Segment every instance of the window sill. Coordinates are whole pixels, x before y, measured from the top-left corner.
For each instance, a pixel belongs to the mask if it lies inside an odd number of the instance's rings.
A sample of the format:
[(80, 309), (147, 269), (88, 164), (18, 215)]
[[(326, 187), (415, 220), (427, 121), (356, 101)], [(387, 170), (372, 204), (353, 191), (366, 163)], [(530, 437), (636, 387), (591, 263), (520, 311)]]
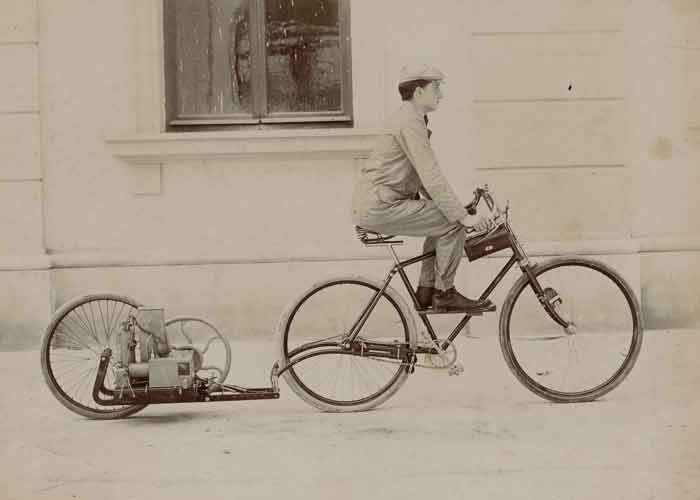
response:
[(342, 129), (297, 129), (236, 132), (203, 132), (165, 133), (154, 135), (140, 135), (107, 138), (106, 141), (115, 157), (132, 165), (151, 166), (180, 161), (216, 160), (227, 159), (257, 159), (276, 156), (308, 158), (309, 157), (325, 157), (366, 158), (370, 153), (374, 139), (379, 132), (374, 130)]

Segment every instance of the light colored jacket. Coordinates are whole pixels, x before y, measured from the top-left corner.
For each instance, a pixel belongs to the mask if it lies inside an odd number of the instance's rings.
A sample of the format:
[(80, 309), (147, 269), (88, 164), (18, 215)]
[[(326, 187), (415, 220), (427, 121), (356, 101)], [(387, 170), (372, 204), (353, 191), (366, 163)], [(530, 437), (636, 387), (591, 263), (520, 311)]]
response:
[(418, 112), (412, 102), (405, 102), (402, 106), (388, 118), (385, 124), (385, 132), (378, 139), (370, 157), (363, 166), (353, 197), (353, 218), (356, 224), (367, 210), (375, 210), (383, 205), (391, 204), (408, 199), (415, 199), (419, 193), (432, 200), (450, 222), (458, 221), (467, 215), (466, 210), (440, 169), (437, 159), (429, 141), (429, 134), (424, 116)]

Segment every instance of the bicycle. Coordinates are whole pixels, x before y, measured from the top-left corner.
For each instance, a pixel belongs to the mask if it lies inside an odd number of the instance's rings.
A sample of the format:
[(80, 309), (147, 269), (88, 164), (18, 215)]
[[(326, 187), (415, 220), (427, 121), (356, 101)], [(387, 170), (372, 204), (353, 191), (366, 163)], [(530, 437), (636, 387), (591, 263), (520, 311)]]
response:
[[(499, 322), (499, 342), (507, 365), (518, 380), (528, 389), (542, 398), (559, 403), (590, 402), (608, 393), (626, 379), (641, 350), (643, 327), (639, 304), (631, 287), (612, 267), (597, 260), (579, 256), (553, 258), (540, 263), (532, 263), (510, 225), (510, 208), (501, 209), (488, 187), (484, 186), (474, 191), (474, 199), (466, 207), (472, 215), (483, 199), (496, 223), (487, 233), (471, 233), (465, 244), (466, 257), (471, 261), (508, 248), (513, 254), (478, 298), (487, 299), (510, 270), (518, 263), (522, 274), (509, 291), (502, 306)], [(336, 277), (314, 284), (289, 305), (278, 323), (280, 372), (292, 390), (313, 407), (330, 412), (363, 411), (379, 406), (397, 392), (417, 367), (443, 369), (454, 375), (463, 372), (454, 342), (473, 316), (466, 313), (446, 338), (439, 338), (429, 319), (435, 312), (431, 308), (421, 309), (404, 268), (435, 256), (434, 251), (405, 260), (399, 258), (393, 247), (404, 244), (403, 240), (356, 227), (357, 237), (367, 247), (386, 246), (394, 263), (383, 281), (361, 276)], [(412, 309), (390, 284), (397, 273), (400, 277), (412, 302)], [(413, 313), (420, 318), (425, 330), (419, 339)]]

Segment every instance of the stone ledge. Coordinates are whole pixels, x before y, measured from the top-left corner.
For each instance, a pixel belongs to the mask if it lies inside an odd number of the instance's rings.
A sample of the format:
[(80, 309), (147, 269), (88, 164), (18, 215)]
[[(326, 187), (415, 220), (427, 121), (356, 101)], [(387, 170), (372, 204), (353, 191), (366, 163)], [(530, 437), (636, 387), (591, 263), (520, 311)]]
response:
[[(319, 253), (311, 249), (300, 249), (293, 254), (284, 254), (280, 251), (270, 251), (264, 254), (247, 255), (224, 249), (204, 255), (199, 252), (175, 254), (171, 251), (165, 252), (153, 252), (145, 251), (138, 253), (116, 250), (100, 252), (66, 252), (50, 254), (20, 255), (0, 256), (0, 271), (42, 270), (79, 268), (184, 266), (211, 265), (283, 263), (296, 262), (331, 262), (346, 261), (391, 260), (384, 249), (364, 249), (357, 244), (351, 249), (343, 245), (343, 250), (333, 255)], [(575, 254), (586, 255), (633, 255), (654, 253), (700, 252), (700, 238), (686, 237), (669, 237), (609, 240), (553, 241), (526, 242), (522, 245), (531, 257), (546, 257)], [(419, 253), (420, 249), (419, 239), (412, 239), (407, 241), (405, 254)], [(506, 250), (492, 255), (487, 258), (506, 258), (509, 254)]]
[(654, 238), (650, 237), (638, 239), (640, 249), (640, 253), (691, 252), (696, 252), (700, 251), (700, 237), (669, 236), (667, 237), (658, 237)]
[[(138, 254), (116, 250), (108, 252), (70, 252), (50, 255), (50, 268), (56, 269), (114, 267), (142, 267), (259, 264), (305, 262), (339, 262), (346, 261), (391, 260), (384, 248), (366, 249), (357, 244), (351, 247), (344, 246), (342, 250), (333, 255), (316, 252), (312, 249), (298, 249), (292, 254), (286, 254), (282, 251), (271, 250), (265, 253), (245, 254), (226, 249), (205, 254), (197, 253), (150, 252), (146, 251)], [(649, 252), (700, 252), (700, 240), (691, 238), (678, 238), (648, 239), (595, 240), (587, 241), (556, 241), (524, 243), (525, 249), (531, 257), (549, 257), (575, 254), (584, 255), (628, 255), (633, 256)], [(405, 257), (420, 253), (419, 239), (412, 239), (406, 243)], [(507, 258), (510, 254), (506, 250), (492, 255), (487, 258)]]
[[(75, 252), (51, 255), (51, 267), (55, 269), (115, 267), (197, 266), (322, 262), (339, 262), (381, 260), (392, 261), (384, 248), (365, 249), (358, 244), (350, 248), (345, 247), (335, 254), (317, 252), (312, 249), (298, 249), (292, 254), (286, 254), (282, 251), (270, 251), (252, 254), (239, 253), (233, 249), (203, 254), (199, 253), (149, 252), (137, 253), (116, 251), (108, 252)], [(581, 242), (540, 242), (523, 245), (531, 257), (546, 257), (575, 254), (584, 255), (635, 255), (639, 253), (637, 244), (632, 240)], [(407, 258), (419, 254), (421, 250), (418, 239), (411, 239), (400, 254)], [(510, 255), (507, 250), (490, 256), (488, 258), (504, 258)]]
[(380, 131), (351, 129), (302, 129), (300, 130), (276, 130), (233, 132), (209, 132), (165, 133), (153, 135), (138, 135), (122, 137), (110, 137), (105, 140), (115, 157), (133, 165), (163, 165), (175, 161), (234, 159), (264, 159), (271, 156), (297, 156), (306, 158), (311, 155), (337, 156), (351, 158), (365, 158), (370, 154), (373, 141)]
[(35, 254), (33, 255), (16, 255), (0, 256), (0, 271), (23, 271), (48, 270), (53, 266), (49, 255), (45, 254)]

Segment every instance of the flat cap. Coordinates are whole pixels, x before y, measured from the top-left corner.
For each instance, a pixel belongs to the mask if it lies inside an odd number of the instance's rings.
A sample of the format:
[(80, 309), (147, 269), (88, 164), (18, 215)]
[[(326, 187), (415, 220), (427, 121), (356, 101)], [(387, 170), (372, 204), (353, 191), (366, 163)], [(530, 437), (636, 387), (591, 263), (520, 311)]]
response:
[(400, 72), (398, 84), (400, 85), (407, 82), (417, 80), (435, 81), (444, 80), (445, 76), (441, 71), (433, 66), (422, 64), (416, 65), (407, 65), (402, 68)]

